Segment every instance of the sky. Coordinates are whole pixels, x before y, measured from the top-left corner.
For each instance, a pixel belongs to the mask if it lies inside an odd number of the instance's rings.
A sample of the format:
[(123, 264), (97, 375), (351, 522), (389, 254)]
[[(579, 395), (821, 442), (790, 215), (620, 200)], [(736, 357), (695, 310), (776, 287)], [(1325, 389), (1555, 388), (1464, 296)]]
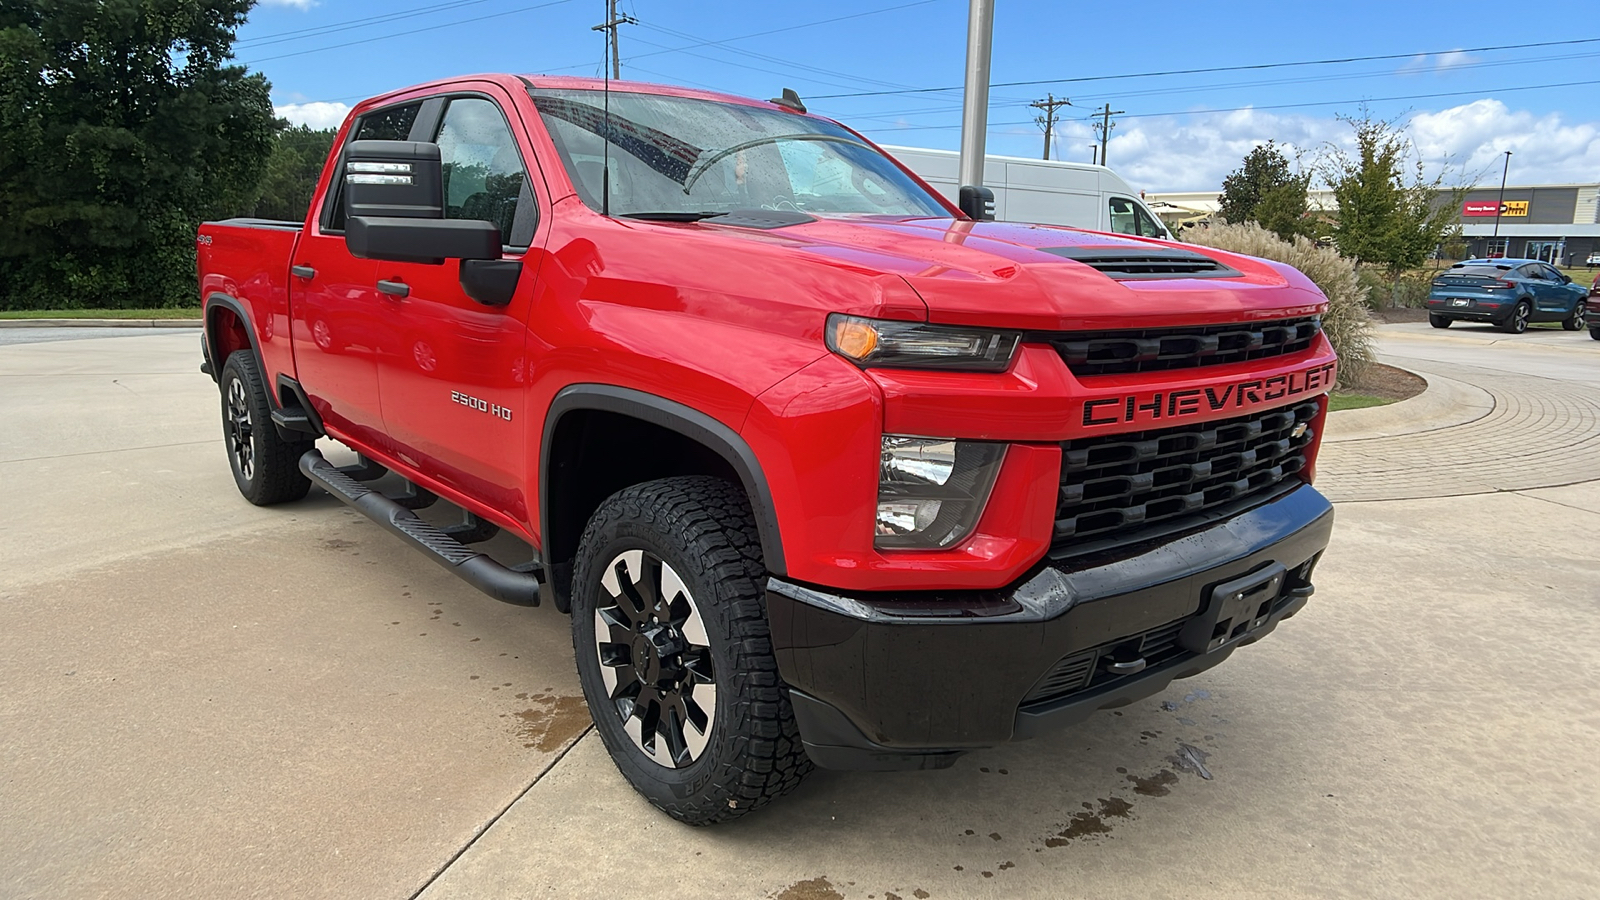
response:
[[(1033, 101), (1068, 97), (1054, 131), (1052, 158), (1091, 161), (1092, 113), (1109, 103), (1114, 115), (1106, 162), (1136, 188), (1152, 192), (1216, 190), (1252, 147), (1273, 139), (1310, 171), (1332, 146), (1349, 148), (1352, 128), (1339, 118), (1368, 114), (1404, 127), (1429, 178), (1442, 175), (1447, 185), (1498, 184), (1508, 149), (1510, 184), (1600, 183), (1600, 23), (1593, 1), (1541, 3), (1532, 16), (1500, 3), (1348, 0), (1340, 3), (1184, 2), (1071, 3), (1053, 0), (996, 0), (987, 151), (1036, 158), (1045, 146)], [(842, 121), (881, 144), (958, 149), (969, 0), (813, 0), (807, 4), (712, 0), (621, 0), (622, 11), (637, 21), (619, 29), (623, 79), (690, 85), (767, 99), (793, 87), (812, 111)], [(436, 78), (483, 72), (600, 75), (605, 39), (591, 27), (605, 20), (606, 0), (261, 0), (238, 35), (236, 59), (271, 80), (277, 113), (296, 123), (332, 128), (364, 97)]]

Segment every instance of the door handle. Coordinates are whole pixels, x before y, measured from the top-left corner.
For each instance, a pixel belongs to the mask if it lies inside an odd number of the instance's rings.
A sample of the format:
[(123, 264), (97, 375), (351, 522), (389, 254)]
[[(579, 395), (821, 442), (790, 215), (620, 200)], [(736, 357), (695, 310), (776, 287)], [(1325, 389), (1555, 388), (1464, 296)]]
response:
[(403, 282), (387, 280), (379, 280), (377, 283), (377, 289), (384, 294), (400, 298), (408, 297), (410, 292), (409, 286)]
[(291, 272), (293, 276), (303, 279), (310, 279), (314, 277), (316, 273), (314, 267), (303, 265), (292, 265)]

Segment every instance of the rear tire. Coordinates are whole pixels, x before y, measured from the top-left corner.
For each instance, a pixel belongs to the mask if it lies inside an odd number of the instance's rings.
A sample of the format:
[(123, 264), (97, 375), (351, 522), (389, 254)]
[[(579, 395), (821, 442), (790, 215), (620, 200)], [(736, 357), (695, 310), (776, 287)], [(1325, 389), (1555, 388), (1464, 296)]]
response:
[(1501, 327), (1504, 332), (1512, 334), (1521, 334), (1526, 331), (1531, 310), (1530, 304), (1526, 300), (1518, 302)]
[(311, 483), (298, 469), (299, 457), (314, 446), (312, 440), (285, 442), (271, 421), (271, 406), (257, 362), (250, 350), (238, 350), (227, 358), (219, 378), (223, 427), (230, 468), (239, 491), (252, 504), (262, 506), (301, 499), (307, 494)]
[(1569, 331), (1582, 331), (1586, 326), (1586, 310), (1584, 302), (1580, 301), (1572, 315), (1562, 322), (1563, 329)]
[(572, 622), (577, 670), (595, 726), (619, 771), (647, 800), (676, 819), (692, 825), (713, 824), (744, 815), (793, 790), (811, 769), (774, 657), (764, 603), (765, 574), (757, 530), (745, 494), (723, 480), (696, 476), (668, 478), (629, 487), (607, 499), (591, 518), (579, 545), (573, 581)]
[(1429, 313), (1429, 323), (1433, 328), (1440, 329), (1445, 329), (1450, 327), (1453, 320), (1445, 316)]

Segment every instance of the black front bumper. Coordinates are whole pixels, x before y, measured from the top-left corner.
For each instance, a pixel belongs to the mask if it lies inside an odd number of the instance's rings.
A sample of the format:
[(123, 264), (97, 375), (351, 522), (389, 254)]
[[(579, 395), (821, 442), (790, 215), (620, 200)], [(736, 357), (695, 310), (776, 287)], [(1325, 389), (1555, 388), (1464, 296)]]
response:
[(1303, 607), (1312, 592), (1311, 571), (1330, 538), (1333, 514), (1328, 501), (1309, 484), (1226, 520), (1114, 561), (1089, 565), (1045, 564), (1004, 591), (839, 595), (771, 578), (766, 597), (774, 647), (807, 752), (818, 765), (828, 768), (869, 769), (937, 768), (950, 765), (964, 752), (1027, 737), (1084, 719), (1096, 710), (1126, 705), (1164, 690), (1172, 680), (1197, 674), (1227, 658), (1237, 647), (1258, 640)]

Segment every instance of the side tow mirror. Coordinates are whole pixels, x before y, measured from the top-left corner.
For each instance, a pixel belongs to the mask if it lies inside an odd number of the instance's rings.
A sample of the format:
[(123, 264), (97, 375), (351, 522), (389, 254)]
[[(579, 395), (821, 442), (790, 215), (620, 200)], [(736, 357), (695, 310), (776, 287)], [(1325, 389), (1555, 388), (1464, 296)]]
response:
[(959, 200), (958, 205), (962, 212), (975, 221), (988, 221), (994, 219), (994, 192), (986, 187), (970, 185), (964, 185), (959, 188)]
[(441, 154), (438, 144), (420, 142), (367, 140), (350, 142), (344, 155), (345, 205), (347, 219), (358, 217), (382, 217), (444, 219)]

